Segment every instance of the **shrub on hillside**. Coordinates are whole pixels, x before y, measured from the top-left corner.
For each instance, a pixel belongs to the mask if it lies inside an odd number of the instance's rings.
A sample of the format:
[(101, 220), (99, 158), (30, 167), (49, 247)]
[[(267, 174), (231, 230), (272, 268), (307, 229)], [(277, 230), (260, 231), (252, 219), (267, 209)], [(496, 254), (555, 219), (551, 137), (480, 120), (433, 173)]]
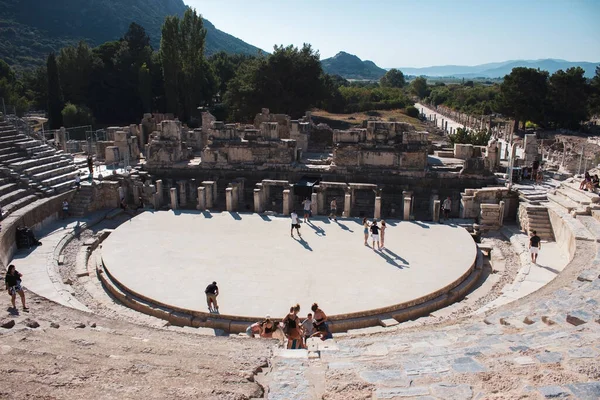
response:
[(417, 108), (413, 106), (408, 106), (406, 109), (406, 113), (409, 117), (418, 118), (419, 116), (419, 112)]

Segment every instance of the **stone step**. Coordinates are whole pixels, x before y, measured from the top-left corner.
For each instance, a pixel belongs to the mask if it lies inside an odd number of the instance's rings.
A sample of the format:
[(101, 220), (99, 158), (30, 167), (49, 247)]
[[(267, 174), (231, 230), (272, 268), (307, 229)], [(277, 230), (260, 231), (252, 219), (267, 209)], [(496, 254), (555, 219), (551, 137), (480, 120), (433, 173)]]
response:
[(43, 143), (39, 140), (35, 140), (29, 139), (30, 140), (22, 141), (20, 142), (15, 144), (17, 148), (24, 149), (26, 149), (36, 147), (41, 145)]
[(71, 164), (72, 163), (68, 160), (60, 160), (55, 162), (44, 164), (26, 169), (22, 171), (25, 174), (30, 175), (34, 175), (42, 172), (61, 167)]
[[(24, 207), (33, 202), (37, 200), (39, 198), (35, 195), (29, 195), (22, 197), (10, 203), (3, 207), (3, 216), (5, 216), (19, 209)], [(6, 213), (5, 215), (4, 213), (5, 211)]]
[(25, 161), (17, 163), (10, 164), (9, 167), (17, 171), (21, 171), (25, 169), (45, 164), (59, 161), (63, 159), (61, 156), (55, 155), (50, 155), (52, 156), (36, 158), (31, 158)]
[(21, 198), (26, 196), (28, 191), (24, 189), (18, 189), (14, 191), (13, 191), (2, 196), (0, 196), (0, 206), (4, 207), (8, 204), (12, 203)]
[(0, 136), (0, 145), (12, 144), (16, 141), (23, 140), (21, 139), (27, 138), (23, 135), (21, 135), (14, 133), (16, 134), (10, 135)]
[(568, 187), (580, 194), (586, 196), (594, 203), (600, 203), (600, 196), (599, 196), (595, 193), (587, 191), (581, 190), (579, 188), (579, 182), (575, 182), (567, 181), (561, 184), (561, 186)]
[(8, 193), (17, 189), (18, 187), (19, 186), (15, 183), (8, 183), (10, 184), (5, 184), (1, 186), (0, 187), (0, 196), (4, 195)]
[(14, 152), (14, 149), (10, 147), (1, 147), (2, 145), (0, 144), (0, 155), (2, 155)]
[(14, 149), (13, 148), (13, 152), (0, 155), (0, 162), (5, 163), (6, 163), (6, 160), (9, 160), (22, 156), (22, 153), (14, 151)]
[(70, 183), (74, 184), (74, 178), (78, 173), (77, 171), (73, 171), (60, 175), (54, 176), (50, 178), (40, 181), (41, 184), (45, 186), (49, 186), (53, 187), (58, 184), (67, 181), (73, 181)]
[(48, 157), (54, 155), (62, 155), (62, 152), (59, 152), (51, 148), (47, 148), (49, 149), (39, 151), (36, 153), (35, 153), (33, 157), (36, 158), (43, 158)]
[(573, 201), (580, 204), (585, 205), (589, 205), (592, 201), (590, 198), (581, 192), (568, 186), (561, 186), (556, 192)]
[(1, 162), (7, 165), (11, 165), (10, 164), (23, 161), (27, 159), (28, 158), (22, 155), (16, 156), (18, 157), (13, 156), (13, 158), (7, 159)]
[(600, 210), (592, 210), (591, 212), (591, 216), (595, 218), (596, 220), (600, 221)]
[(26, 149), (27, 153), (31, 155), (36, 155), (42, 153), (42, 154), (46, 153), (50, 151), (54, 152), (54, 149), (51, 148), (47, 145), (43, 144), (38, 146), (29, 148)]
[(548, 194), (548, 200), (563, 207), (567, 212), (571, 212), (571, 211), (579, 208), (580, 204), (573, 201), (561, 195), (558, 195)]
[(578, 220), (585, 226), (596, 239), (597, 242), (600, 242), (600, 221), (599, 221), (592, 216), (582, 215), (580, 215), (575, 218)]
[(52, 185), (51, 188), (56, 194), (60, 193), (73, 189), (75, 186), (74, 181), (70, 179), (69, 179), (62, 182)]
[(76, 170), (76, 167), (73, 165), (67, 165), (65, 166), (60, 166), (56, 168), (37, 173), (31, 176), (32, 179), (36, 181), (43, 181), (53, 177), (63, 175)]
[(11, 129), (1, 130), (0, 131), (0, 137), (4, 137), (16, 135), (17, 133), (17, 131), (13, 128), (9, 128)]

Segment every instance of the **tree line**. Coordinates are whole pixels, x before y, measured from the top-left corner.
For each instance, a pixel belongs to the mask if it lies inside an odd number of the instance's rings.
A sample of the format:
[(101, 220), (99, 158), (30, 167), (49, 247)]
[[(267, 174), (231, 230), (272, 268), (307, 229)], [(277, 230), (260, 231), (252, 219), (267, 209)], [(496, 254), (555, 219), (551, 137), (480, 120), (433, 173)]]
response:
[(418, 97), (435, 106), (443, 104), (456, 110), (476, 115), (486, 115), (497, 113), (514, 119), (517, 127), (524, 127), (528, 123), (549, 129), (580, 129), (581, 123), (587, 121), (591, 116), (600, 114), (600, 66), (596, 68), (595, 75), (592, 79), (586, 79), (584, 75), (585, 71), (579, 67), (570, 68), (565, 71), (560, 70), (551, 75), (546, 71), (522, 67), (514, 68), (510, 74), (506, 75), (501, 83), (488, 85), (468, 81), (461, 84), (446, 85), (439, 82), (434, 85), (427, 85), (425, 78), (418, 78), (420, 82), (413, 81), (412, 85), (418, 84), (419, 90), (413, 91)]
[(155, 52), (149, 37), (141, 26), (133, 23), (120, 40), (107, 42), (93, 48), (83, 42), (49, 55), (45, 66), (18, 76), (0, 59), (0, 96), (21, 114), (29, 109), (45, 110), (48, 114), (51, 128), (95, 123), (100, 125), (127, 124), (138, 121), (145, 112), (172, 113), (190, 126), (199, 126), (201, 111), (209, 109), (219, 120), (249, 122), (262, 107), (297, 118), (310, 108), (317, 107), (335, 113), (350, 113), (382, 109), (405, 109), (408, 115), (418, 117), (418, 111), (412, 107), (414, 97), (435, 105), (444, 104), (452, 108), (473, 114), (501, 113), (522, 123), (530, 121), (543, 127), (576, 129), (590, 115), (600, 112), (600, 69), (592, 80), (584, 79), (582, 68), (573, 68), (550, 75), (546, 72), (525, 68), (515, 68), (500, 84), (484, 85), (470, 81), (459, 84), (428, 84), (426, 78), (418, 77), (408, 83), (402, 72), (394, 69), (387, 72), (379, 82), (351, 82), (341, 77), (325, 74), (321, 66), (319, 53), (308, 44), (301, 46), (275, 46), (271, 54), (239, 55), (220, 52), (209, 57), (205, 55), (206, 32), (202, 17), (189, 8), (182, 17), (167, 17), (162, 27), (160, 46)]
[(220, 119), (231, 121), (250, 121), (262, 107), (268, 107), (273, 112), (299, 117), (309, 108), (318, 107), (333, 112), (353, 112), (374, 109), (403, 108), (412, 104), (403, 88), (406, 84), (401, 71), (392, 70), (377, 84), (370, 85), (350, 82), (338, 76), (331, 76), (322, 71), (319, 53), (306, 43), (300, 48), (293, 46), (275, 46), (272, 54), (243, 55), (221, 52), (206, 58), (205, 51), (206, 33), (201, 16), (189, 8), (183, 17), (167, 17), (163, 25), (159, 50), (153, 50), (149, 36), (140, 25), (133, 22), (120, 40), (107, 42), (93, 48), (84, 42), (63, 48), (57, 53), (48, 54), (46, 65), (17, 77), (7, 64), (0, 61), (0, 95), (21, 114), (29, 109), (46, 110), (49, 116), (50, 128), (91, 124), (128, 124), (139, 120), (142, 114), (148, 112), (172, 113), (191, 126), (199, 125), (201, 111), (208, 109)]

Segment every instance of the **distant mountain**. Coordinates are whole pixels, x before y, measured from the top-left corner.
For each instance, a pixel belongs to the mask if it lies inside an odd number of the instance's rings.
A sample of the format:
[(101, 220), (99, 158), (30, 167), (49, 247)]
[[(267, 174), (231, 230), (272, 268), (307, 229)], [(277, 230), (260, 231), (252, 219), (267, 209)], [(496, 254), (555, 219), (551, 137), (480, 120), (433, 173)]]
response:
[(480, 77), (491, 78), (499, 78), (503, 77), (511, 72), (513, 68), (518, 67), (538, 68), (547, 71), (551, 74), (561, 69), (565, 70), (572, 67), (580, 66), (586, 71), (585, 76), (589, 78), (593, 77), (595, 73), (595, 69), (600, 63), (588, 62), (573, 62), (557, 59), (543, 59), (539, 60), (511, 60), (502, 62), (490, 63), (473, 66), (466, 66), (450, 65), (419, 68), (402, 67), (397, 69), (402, 71), (405, 75), (413, 75), (418, 76), (422, 75), (429, 76), (448, 76), (470, 78)]
[[(132, 21), (144, 27), (155, 50), (159, 48), (161, 35), (161, 27), (166, 16), (173, 15), (182, 16), (188, 7), (180, 0), (0, 0), (0, 57), (13, 66), (30, 67), (43, 63), (48, 53), (56, 51), (65, 46), (84, 40), (93, 46), (122, 37)], [(207, 56), (222, 50), (230, 53), (256, 54), (260, 49), (215, 28), (209, 21), (204, 20), (204, 25), (207, 30), (206, 45)]]
[(377, 80), (383, 76), (387, 71), (384, 69), (379, 67), (371, 61), (367, 60), (363, 61), (356, 56), (345, 52), (339, 52), (335, 56), (321, 61), (323, 69), (326, 73), (334, 75), (339, 75), (347, 79)]

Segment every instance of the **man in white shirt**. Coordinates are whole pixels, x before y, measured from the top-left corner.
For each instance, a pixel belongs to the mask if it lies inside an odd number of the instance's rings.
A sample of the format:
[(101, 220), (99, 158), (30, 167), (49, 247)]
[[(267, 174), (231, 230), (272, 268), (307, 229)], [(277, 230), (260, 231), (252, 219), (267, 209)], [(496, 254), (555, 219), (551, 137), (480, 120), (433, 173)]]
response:
[(304, 222), (308, 222), (310, 216), (312, 201), (307, 197), (306, 197), (302, 204), (303, 204), (304, 214)]
[(294, 211), (292, 211), (291, 216), (292, 221), (291, 224), (291, 237), (294, 237), (293, 233), (293, 229), (296, 228), (298, 235), (301, 239), (301, 235), (299, 230), (300, 226), (297, 213)]
[(449, 219), (449, 217), (451, 209), (451, 201), (450, 197), (447, 197), (444, 201), (442, 206), (444, 218), (445, 220)]

